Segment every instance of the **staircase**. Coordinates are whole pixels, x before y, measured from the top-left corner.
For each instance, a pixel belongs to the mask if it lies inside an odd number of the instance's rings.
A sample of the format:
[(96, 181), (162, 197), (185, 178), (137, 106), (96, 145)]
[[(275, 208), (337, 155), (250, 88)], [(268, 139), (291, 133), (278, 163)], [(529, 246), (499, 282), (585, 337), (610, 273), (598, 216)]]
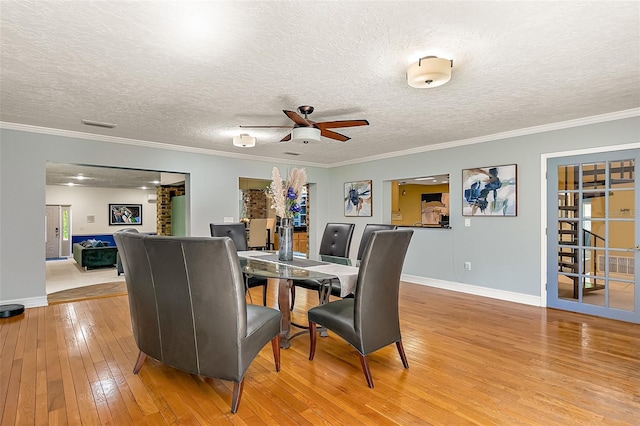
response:
[[(609, 163), (609, 169), (605, 163), (582, 164), (582, 170), (577, 164), (564, 166), (562, 175), (558, 177), (559, 186), (558, 191), (558, 272), (571, 274), (570, 278), (573, 282), (573, 298), (578, 300), (581, 281), (583, 293), (604, 289), (604, 280), (596, 278), (597, 273), (604, 276), (604, 262), (595, 257), (604, 257), (603, 250), (596, 255), (596, 249), (607, 247), (607, 242), (602, 236), (580, 227), (581, 210), (585, 200), (605, 197), (607, 191), (626, 185), (633, 184), (635, 177), (635, 165), (633, 160), (625, 160)], [(579, 187), (588, 192), (577, 193)], [(607, 187), (607, 173), (609, 173), (609, 179)], [(582, 245), (578, 246), (580, 240)]]

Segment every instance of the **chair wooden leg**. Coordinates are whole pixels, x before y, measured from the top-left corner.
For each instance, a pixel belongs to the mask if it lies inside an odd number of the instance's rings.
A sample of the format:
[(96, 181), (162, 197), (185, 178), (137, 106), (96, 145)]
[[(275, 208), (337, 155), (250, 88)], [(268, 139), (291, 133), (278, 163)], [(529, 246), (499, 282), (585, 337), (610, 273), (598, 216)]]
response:
[(233, 395), (232, 397), (231, 412), (235, 414), (237, 412), (240, 402), (242, 394), (244, 382), (244, 377), (239, 383), (234, 381)]
[(280, 370), (280, 334), (277, 334), (271, 341), (273, 354), (275, 363), (276, 371), (279, 372)]
[(147, 356), (144, 352), (140, 351), (136, 362), (134, 366), (133, 373), (136, 374), (139, 372)]
[(295, 299), (295, 285), (293, 285), (292, 284), (290, 293), (291, 295), (291, 300), (290, 311), (293, 311), (294, 307)]
[(365, 355), (358, 353), (366, 380), (369, 388), (373, 388), (374, 386), (370, 371)]
[(267, 284), (264, 284), (263, 287), (263, 306), (267, 306)]
[(316, 324), (310, 321), (309, 322), (310, 347), (309, 360), (313, 360), (315, 352), (316, 346)]
[(401, 340), (398, 340), (396, 343), (397, 348), (403, 364), (404, 368), (407, 369), (409, 368), (408, 362), (405, 354)]

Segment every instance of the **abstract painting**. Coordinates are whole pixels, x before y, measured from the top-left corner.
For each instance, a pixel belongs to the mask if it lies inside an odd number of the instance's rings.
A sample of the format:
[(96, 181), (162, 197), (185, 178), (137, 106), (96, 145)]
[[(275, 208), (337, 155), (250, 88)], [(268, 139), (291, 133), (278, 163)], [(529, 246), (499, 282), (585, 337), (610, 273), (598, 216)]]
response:
[(463, 187), (463, 216), (517, 216), (517, 164), (498, 166), (464, 169), (462, 177)]
[(142, 225), (142, 204), (109, 204), (109, 225)]
[(344, 188), (344, 216), (351, 216), (372, 217), (372, 180), (365, 180), (363, 181), (346, 182)]

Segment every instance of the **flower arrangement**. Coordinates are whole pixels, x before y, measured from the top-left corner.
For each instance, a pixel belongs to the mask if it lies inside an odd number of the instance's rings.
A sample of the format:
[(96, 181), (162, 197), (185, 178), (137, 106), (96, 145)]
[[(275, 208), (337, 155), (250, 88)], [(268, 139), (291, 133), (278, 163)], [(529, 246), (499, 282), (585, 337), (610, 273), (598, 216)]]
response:
[(300, 205), (302, 190), (307, 180), (306, 170), (303, 168), (293, 168), (289, 173), (288, 177), (283, 180), (277, 167), (274, 167), (272, 173), (272, 181), (267, 191), (269, 197), (271, 201), (271, 208), (275, 210), (278, 217), (291, 219), (299, 213), (301, 209)]

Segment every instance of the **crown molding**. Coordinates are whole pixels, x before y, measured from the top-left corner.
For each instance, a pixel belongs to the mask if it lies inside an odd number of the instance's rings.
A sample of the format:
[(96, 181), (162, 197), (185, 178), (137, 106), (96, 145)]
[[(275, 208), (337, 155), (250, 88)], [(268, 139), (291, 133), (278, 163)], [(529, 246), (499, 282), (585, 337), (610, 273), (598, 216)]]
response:
[(640, 116), (640, 108), (631, 109), (571, 120), (520, 129), (472, 138), (447, 142), (399, 151), (371, 156), (330, 164), (316, 163), (305, 161), (227, 152), (157, 142), (104, 135), (6, 122), (0, 122), (0, 128), (65, 137), (131, 145), (199, 154), (235, 158), (266, 162), (281, 162), (285, 161), (289, 164), (307, 166), (327, 169), (373, 161), (380, 160), (457, 147), (546, 132)]
[(570, 128), (640, 116), (640, 108), (632, 109), (598, 115), (560, 122), (525, 128), (478, 137), (448, 142), (377, 155), (331, 164), (330, 167), (337, 167), (409, 155), (481, 143), (522, 136)]
[(206, 149), (151, 141), (125, 138), (113, 136), (89, 133), (60, 129), (36, 126), (0, 121), (0, 128), (5, 129), (57, 136), (121, 144), (176, 151), (206, 155), (244, 159), (271, 163), (275, 162), (322, 168), (329, 168), (329, 165), (324, 164), (279, 158), (236, 153)]

